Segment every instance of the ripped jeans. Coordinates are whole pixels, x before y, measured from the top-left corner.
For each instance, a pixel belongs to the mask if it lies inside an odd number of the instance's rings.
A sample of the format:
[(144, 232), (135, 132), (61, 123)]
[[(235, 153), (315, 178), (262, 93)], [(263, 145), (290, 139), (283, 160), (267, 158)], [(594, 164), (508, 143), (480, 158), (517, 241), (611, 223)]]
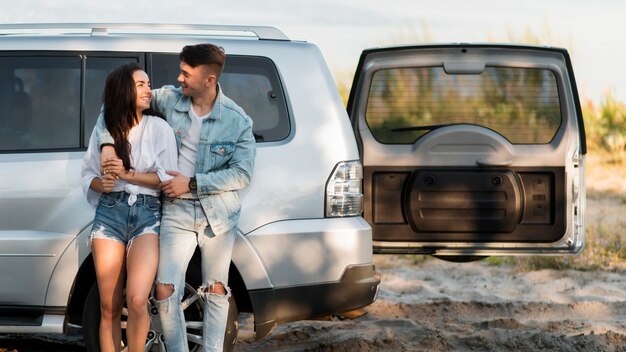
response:
[[(188, 351), (188, 341), (184, 315), (181, 303), (184, 294), (186, 269), (197, 246), (201, 250), (202, 277), (202, 286), (198, 290), (205, 301), (203, 317), (203, 351), (221, 351), (228, 317), (230, 290), (227, 285), (229, 269), (235, 237), (235, 229), (216, 237), (212, 231), (199, 201), (166, 198), (163, 203), (161, 224), (160, 257), (157, 275), (157, 284), (172, 285), (174, 290), (170, 297), (156, 301), (167, 348), (171, 352)], [(216, 283), (222, 283), (227, 294), (208, 293), (204, 290)]]

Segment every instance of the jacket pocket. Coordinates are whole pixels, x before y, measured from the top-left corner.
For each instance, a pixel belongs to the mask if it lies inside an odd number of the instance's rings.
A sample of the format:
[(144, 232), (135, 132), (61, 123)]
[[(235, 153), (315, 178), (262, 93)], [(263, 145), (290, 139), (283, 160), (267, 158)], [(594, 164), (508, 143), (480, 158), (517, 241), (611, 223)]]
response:
[(219, 143), (214, 143), (209, 146), (210, 151), (209, 155), (212, 162), (210, 164), (212, 169), (217, 169), (221, 167), (225, 164), (230, 160), (235, 149), (234, 143), (226, 142), (221, 142)]

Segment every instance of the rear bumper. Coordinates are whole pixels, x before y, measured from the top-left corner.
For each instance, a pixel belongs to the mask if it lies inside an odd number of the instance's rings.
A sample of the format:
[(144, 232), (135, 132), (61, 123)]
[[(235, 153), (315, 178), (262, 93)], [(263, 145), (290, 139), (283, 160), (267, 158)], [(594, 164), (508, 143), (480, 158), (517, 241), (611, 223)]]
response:
[(581, 228), (576, 234), (572, 235), (568, 234), (558, 242), (545, 244), (513, 243), (429, 243), (403, 242), (381, 241), (373, 241), (373, 254), (414, 254), (453, 257), (460, 256), (464, 257), (471, 256), (477, 257), (498, 256), (534, 256), (579, 255), (584, 247), (584, 233)]
[(373, 264), (348, 266), (339, 281), (335, 282), (273, 289), (264, 289), (249, 291), (255, 318), (255, 327), (257, 340), (270, 334), (277, 324), (293, 321), (310, 319), (332, 315), (336, 315), (364, 307), (374, 302), (377, 296), (380, 280), (375, 275)]

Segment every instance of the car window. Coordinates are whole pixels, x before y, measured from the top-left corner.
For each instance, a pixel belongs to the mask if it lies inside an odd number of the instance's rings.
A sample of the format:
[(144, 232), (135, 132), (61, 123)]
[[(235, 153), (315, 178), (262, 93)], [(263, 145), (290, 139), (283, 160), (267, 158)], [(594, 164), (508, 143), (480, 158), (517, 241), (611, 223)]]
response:
[(89, 137), (91, 134), (97, 118), (99, 114), (103, 103), (102, 98), (106, 78), (111, 71), (121, 65), (131, 62), (138, 63), (138, 57), (98, 57), (86, 56), (85, 86), (84, 115), (85, 117), (84, 130), (83, 132), (85, 137), (83, 143), (83, 147), (87, 147), (89, 142)]
[[(290, 130), (290, 125), (286, 101), (277, 71), (272, 61), (267, 58), (232, 55), (227, 56), (224, 72), (220, 78), (220, 84), (225, 94), (241, 106), (254, 121), (253, 130), (257, 142), (279, 141), (288, 137)], [(177, 77), (179, 73), (179, 58), (177, 54), (155, 54), (151, 54), (151, 69), (153, 87), (160, 87), (164, 85), (171, 85), (178, 86)]]
[(48, 149), (80, 147), (80, 110), (81, 64), (80, 56), (66, 57), (43, 56), (39, 57), (11, 56), (0, 57), (0, 151)]
[(556, 77), (552, 71), (544, 69), (505, 67), (488, 67), (480, 74), (447, 74), (442, 67), (413, 67), (396, 69), (383, 69), (374, 73), (370, 87), (365, 115), (367, 123), (373, 135), (379, 142), (389, 144), (411, 144), (434, 128), (419, 129), (420, 126), (437, 126), (453, 124), (473, 124), (492, 129), (514, 144), (545, 144), (551, 141), (560, 127), (562, 119)]

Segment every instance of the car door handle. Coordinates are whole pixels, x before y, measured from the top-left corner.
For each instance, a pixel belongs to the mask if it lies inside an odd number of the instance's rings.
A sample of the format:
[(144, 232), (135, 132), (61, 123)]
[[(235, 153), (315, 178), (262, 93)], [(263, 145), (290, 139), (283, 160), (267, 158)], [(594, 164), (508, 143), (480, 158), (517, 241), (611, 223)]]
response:
[(495, 166), (495, 167), (500, 166), (510, 166), (513, 162), (513, 160), (495, 161), (491, 161), (478, 159), (477, 161), (476, 159), (476, 164), (479, 166), (488, 166), (492, 167)]

